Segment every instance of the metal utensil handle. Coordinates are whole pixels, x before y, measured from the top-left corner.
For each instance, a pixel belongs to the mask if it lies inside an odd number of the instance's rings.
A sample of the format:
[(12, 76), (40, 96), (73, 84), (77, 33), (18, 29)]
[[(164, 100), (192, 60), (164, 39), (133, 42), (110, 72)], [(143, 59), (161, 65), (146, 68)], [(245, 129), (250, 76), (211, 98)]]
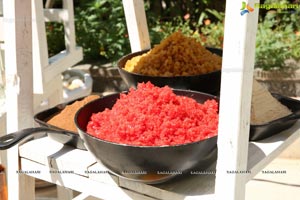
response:
[(28, 137), (41, 132), (46, 132), (50, 130), (53, 131), (53, 130), (47, 127), (37, 127), (35, 128), (31, 128), (23, 129), (19, 131), (5, 135), (5, 136), (0, 137), (0, 150), (4, 150), (8, 149), (13, 146), (20, 142)]

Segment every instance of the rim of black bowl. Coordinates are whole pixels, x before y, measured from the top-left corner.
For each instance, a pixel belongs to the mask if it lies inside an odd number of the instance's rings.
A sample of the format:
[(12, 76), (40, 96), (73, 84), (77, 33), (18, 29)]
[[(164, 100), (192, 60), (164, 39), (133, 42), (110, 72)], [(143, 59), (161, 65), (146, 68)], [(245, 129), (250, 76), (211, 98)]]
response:
[(292, 121), (288, 118), (294, 116), (294, 113), (288, 115), (287, 115), (288, 116), (283, 117), (267, 122), (263, 124), (251, 124), (251, 126), (249, 127), (256, 128), (257, 128), (269, 126), (273, 124), (276, 124), (281, 123), (287, 121)]
[[(126, 70), (122, 67), (120, 66), (120, 62), (124, 60), (126, 57), (131, 56), (130, 59), (138, 55), (141, 55), (151, 50), (152, 49), (146, 49), (141, 51), (130, 53), (128, 54), (123, 56), (118, 60), (117, 65), (118, 69), (119, 69), (127, 73), (132, 74), (138, 76), (150, 77), (165, 78), (188, 77), (196, 77), (205, 75), (209, 75), (214, 73), (218, 73), (222, 71), (220, 70), (218, 70), (210, 72), (204, 74), (196, 75), (190, 75), (172, 76), (157, 76), (145, 75), (138, 73), (134, 72), (130, 72)], [(218, 48), (204, 47), (212, 53), (217, 55), (221, 57), (223, 57), (215, 53), (210, 51), (210, 49), (213, 50), (217, 50), (222, 51), (222, 49), (220, 48)], [(126, 64), (125, 62), (124, 65)], [(129, 60), (128, 58), (127, 60)]]
[[(155, 146), (142, 146), (126, 144), (118, 143), (106, 140), (101, 139), (94, 136), (88, 133), (84, 130), (78, 125), (77, 120), (79, 114), (84, 108), (90, 104), (92, 104), (97, 101), (100, 101), (100, 99), (113, 96), (115, 95), (119, 95), (123, 93), (127, 93), (127, 91), (124, 91), (120, 93), (116, 93), (108, 95), (107, 95), (98, 99), (96, 99), (88, 103), (84, 106), (79, 109), (76, 113), (74, 119), (76, 127), (82, 132), (88, 136), (92, 138), (106, 143), (115, 145), (122, 146), (137, 148), (166, 148), (181, 147), (189, 145), (191, 145), (205, 141), (210, 139), (217, 138), (218, 135), (213, 136), (205, 139), (193, 142), (186, 143), (182, 144), (171, 145)], [(210, 94), (205, 93), (192, 90), (176, 89), (172, 89), (172, 91), (179, 91), (197, 93), (203, 94), (208, 96), (213, 97), (210, 99), (219, 99), (218, 97)]]
[[(295, 112), (292, 111), (292, 113), (283, 117), (270, 121), (267, 122), (262, 124), (250, 124), (251, 126), (249, 127), (255, 128), (259, 128), (269, 126), (275, 124), (283, 123), (287, 121), (298, 120), (296, 119), (289, 119), (294, 116), (295, 116)], [(291, 101), (300, 103), (298, 102), (300, 101), (286, 96), (285, 96), (275, 93), (272, 93), (273, 98), (274, 97), (277, 96), (277, 97), (285, 99)]]

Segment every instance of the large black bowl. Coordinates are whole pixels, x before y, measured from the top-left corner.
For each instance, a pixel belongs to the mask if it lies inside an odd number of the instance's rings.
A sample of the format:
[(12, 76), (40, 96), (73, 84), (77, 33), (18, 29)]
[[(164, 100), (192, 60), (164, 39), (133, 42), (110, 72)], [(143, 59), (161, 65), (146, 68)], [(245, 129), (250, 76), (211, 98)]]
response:
[[(105, 141), (92, 136), (86, 133), (86, 126), (92, 114), (102, 111), (106, 108), (111, 108), (119, 97), (119, 94), (113, 94), (94, 101), (86, 105), (79, 110), (75, 116), (75, 120), (80, 136), (83, 140), (86, 147), (94, 156), (98, 162), (103, 164), (109, 170), (118, 176), (133, 180), (151, 184), (163, 182), (172, 178), (178, 175), (187, 173), (193, 169), (204, 169), (211, 165), (216, 160), (217, 136), (204, 140), (188, 144), (173, 146), (148, 147), (142, 146), (133, 146)], [(202, 93), (193, 91), (175, 90), (174, 92), (178, 95), (183, 95), (193, 98), (201, 103), (208, 99), (215, 99), (218, 101), (217, 97)]]
[(279, 94), (272, 93), (272, 96), (277, 99), (280, 103), (288, 107), (292, 112), (290, 115), (274, 120), (264, 124), (258, 125), (251, 125), (250, 128), (250, 133), (249, 137), (250, 141), (258, 141), (275, 135), (281, 132), (282, 131), (287, 129), (294, 125), (300, 118), (300, 101), (295, 99), (283, 96)]
[[(150, 50), (145, 50), (126, 55), (119, 60), (117, 64), (119, 72), (122, 78), (128, 87), (132, 87), (136, 88), (137, 83), (143, 82), (147, 82), (149, 81), (155, 85), (161, 87), (167, 85), (172, 88), (179, 89), (188, 89), (202, 92), (212, 94), (218, 94), (220, 90), (221, 74), (220, 70), (206, 74), (189, 76), (173, 76), (175, 77), (153, 76), (143, 75), (141, 74), (129, 72), (123, 69), (127, 61), (136, 56), (141, 55), (149, 51)], [(222, 50), (214, 48), (206, 48), (210, 51), (222, 57)]]

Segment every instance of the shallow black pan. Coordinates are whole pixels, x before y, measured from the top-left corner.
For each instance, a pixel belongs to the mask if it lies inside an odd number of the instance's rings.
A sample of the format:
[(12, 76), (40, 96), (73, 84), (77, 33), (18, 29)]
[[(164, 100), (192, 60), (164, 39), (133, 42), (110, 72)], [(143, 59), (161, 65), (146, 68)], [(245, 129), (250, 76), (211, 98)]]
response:
[[(58, 127), (48, 124), (47, 121), (53, 116), (57, 114), (63, 110), (66, 106), (75, 102), (76, 100), (71, 102), (63, 104), (57, 105), (57, 106), (39, 113), (34, 116), (34, 120), (40, 125), (40, 127), (30, 128), (25, 129), (12, 133), (6, 135), (0, 138), (0, 150), (4, 150), (9, 148), (26, 139), (35, 135), (47, 133), (50, 138), (60, 143), (72, 146), (79, 149), (86, 150), (86, 149), (78, 133), (62, 129)], [(80, 100), (82, 99), (77, 99)]]
[(265, 124), (259, 125), (251, 125), (250, 128), (250, 135), (249, 137), (250, 141), (256, 141), (264, 139), (272, 136), (281, 132), (282, 131), (287, 129), (294, 125), (297, 120), (300, 119), (300, 101), (287, 97), (283, 96), (279, 94), (274, 94), (273, 92), (272, 96), (276, 98), (280, 103), (288, 107), (292, 112), (293, 113), (287, 116), (270, 122)]
[[(179, 176), (180, 175), (188, 174), (193, 169), (205, 169), (216, 161), (217, 147), (217, 136), (197, 142), (180, 145), (170, 146), (136, 146), (114, 143), (99, 139), (86, 133), (86, 127), (92, 114), (103, 111), (107, 108), (111, 108), (119, 97), (119, 94), (113, 94), (93, 101), (87, 104), (78, 111), (75, 117), (75, 123), (81, 138), (83, 139), (87, 149), (90, 151), (97, 161), (101, 163), (109, 169), (112, 173), (124, 178), (140, 182), (151, 184), (161, 183)], [(174, 90), (175, 94), (194, 98), (197, 102), (202, 103), (208, 99), (214, 99), (219, 101), (217, 97), (208, 94), (187, 90)]]

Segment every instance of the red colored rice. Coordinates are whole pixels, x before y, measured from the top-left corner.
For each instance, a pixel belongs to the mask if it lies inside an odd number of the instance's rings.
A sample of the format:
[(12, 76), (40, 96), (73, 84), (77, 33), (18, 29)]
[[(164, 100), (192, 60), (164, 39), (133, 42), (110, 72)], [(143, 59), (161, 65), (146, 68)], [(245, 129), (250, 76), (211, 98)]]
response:
[(202, 104), (196, 102), (194, 99), (182, 96), (178, 96), (173, 93), (172, 89), (167, 86), (159, 88), (149, 82), (138, 84), (137, 90), (131, 89), (128, 94), (121, 94), (120, 97), (114, 105), (112, 109), (106, 109), (102, 112), (92, 115), (91, 119), (87, 126), (87, 131), (89, 134), (106, 141), (137, 146), (166, 146), (182, 144), (194, 142), (206, 139), (217, 135), (218, 121), (218, 103), (214, 100), (208, 100)]

